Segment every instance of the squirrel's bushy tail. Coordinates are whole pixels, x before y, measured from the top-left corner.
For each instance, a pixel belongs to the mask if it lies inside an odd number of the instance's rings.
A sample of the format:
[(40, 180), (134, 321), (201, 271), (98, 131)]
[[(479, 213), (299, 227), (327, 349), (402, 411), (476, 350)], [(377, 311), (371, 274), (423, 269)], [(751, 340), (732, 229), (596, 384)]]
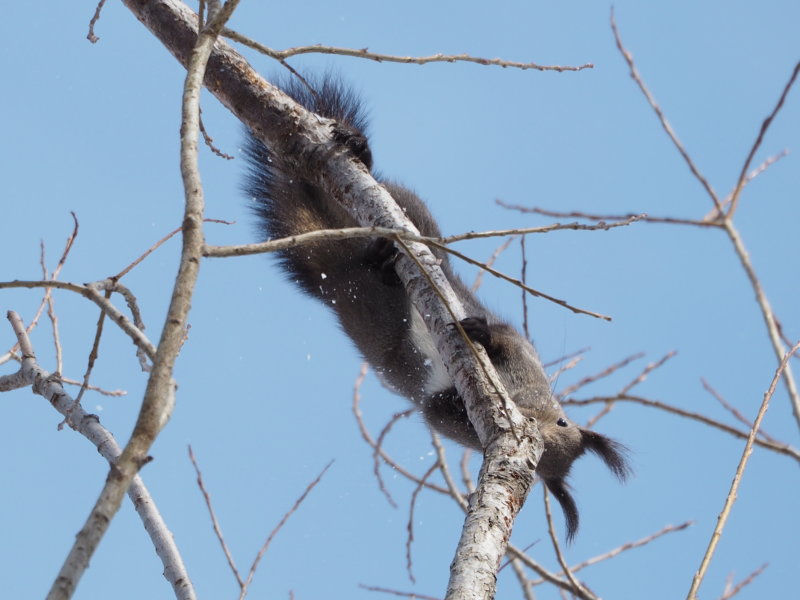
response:
[[(243, 188), (250, 199), (252, 210), (257, 215), (259, 229), (264, 240), (281, 238), (316, 230), (358, 226), (353, 218), (318, 185), (317, 178), (286, 161), (247, 131), (244, 152), (248, 165), (248, 171)], [(311, 89), (295, 78), (281, 85), (281, 89), (310, 111), (334, 120), (352, 136), (361, 140), (362, 146), (358, 156), (370, 169), (371, 161), (365, 133), (367, 119), (360, 100), (352, 90), (330, 75), (310, 81)], [(367, 242), (363, 239), (312, 243), (284, 251), (280, 256), (284, 268), (310, 295), (321, 296), (318, 288), (320, 277), (333, 276), (355, 266), (352, 261), (359, 260)]]

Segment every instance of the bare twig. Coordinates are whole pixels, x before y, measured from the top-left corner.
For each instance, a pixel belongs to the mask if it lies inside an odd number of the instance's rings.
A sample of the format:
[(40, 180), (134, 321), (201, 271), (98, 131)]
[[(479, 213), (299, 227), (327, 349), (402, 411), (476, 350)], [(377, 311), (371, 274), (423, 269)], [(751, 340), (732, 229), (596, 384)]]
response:
[[(116, 390), (109, 390), (93, 385), (87, 385), (86, 389), (96, 392), (102, 395), (112, 397), (119, 397), (127, 395), (127, 391), (118, 389)], [(82, 387), (82, 382), (62, 376), (62, 383)]]
[[(367, 371), (368, 365), (362, 362), (360, 373), (355, 382), (353, 399), (352, 410), (357, 422), (362, 437), (373, 450), (377, 452), (386, 463), (399, 474), (416, 483), (420, 483), (420, 479), (391, 458), (384, 450), (372, 437), (366, 427), (360, 407), (360, 388)], [(396, 507), (397, 505), (386, 488), (379, 470), (373, 470), (378, 480), (380, 488), (392, 506)], [(426, 487), (445, 495), (448, 495), (448, 491), (444, 488), (436, 485), (429, 482), (425, 482)]]
[[(46, 288), (44, 301), (48, 309), (48, 316), (51, 322), (55, 354), (56, 358), (56, 372), (59, 373), (63, 372), (63, 363), (62, 348), (60, 340), (57, 315), (55, 311), (51, 288)], [(50, 278), (47, 269), (45, 259), (45, 249), (44, 242), (40, 240), (40, 264), (42, 271), (42, 277), (45, 281)]]
[(421, 65), (436, 62), (469, 62), (481, 65), (517, 68), (522, 70), (555, 71), (559, 72), (570, 71), (578, 71), (594, 67), (590, 62), (579, 66), (546, 66), (531, 62), (526, 63), (497, 59), (490, 59), (475, 57), (465, 54), (452, 55), (438, 54), (425, 57), (398, 56), (371, 52), (366, 48), (356, 49), (327, 46), (320, 44), (294, 47), (281, 51), (272, 49), (237, 32), (226, 28), (223, 32), (224, 36), (243, 44), (266, 55), (281, 61), (293, 56), (311, 53), (331, 54), (369, 59), (378, 62), (391, 62)]
[(562, 362), (570, 360), (579, 357), (587, 352), (592, 349), (590, 347), (586, 347), (578, 350), (545, 363), (543, 365), (545, 369), (549, 368), (558, 364)]
[(103, 6), (107, 0), (100, 0), (97, 5), (93, 16), (89, 24), (89, 30), (87, 35), (87, 39), (92, 43), (97, 43), (100, 38), (94, 34), (94, 27), (100, 17)]
[(368, 591), (384, 593), (397, 596), (410, 598), (413, 600), (443, 600), (440, 598), (421, 594), (414, 592), (404, 592), (376, 586), (368, 586), (364, 584), (359, 584), (359, 587)]
[(475, 485), (471, 474), (469, 470), (469, 464), (472, 453), (472, 449), (466, 448), (462, 453), (462, 457), (460, 462), (461, 478), (467, 493), (470, 494), (474, 491)]
[(557, 559), (562, 569), (562, 573), (566, 576), (575, 591), (580, 595), (585, 598), (593, 600), (599, 600), (591, 591), (578, 581), (568, 566), (561, 550), (557, 535), (554, 528), (547, 487), (542, 485), (545, 510), (548, 526), (548, 530)]
[(484, 238), (549, 233), (555, 231), (607, 231), (615, 228), (628, 226), (639, 221), (646, 219), (647, 215), (643, 214), (638, 214), (629, 216), (622, 220), (610, 223), (600, 222), (593, 225), (582, 224), (576, 222), (563, 224), (559, 223), (536, 227), (493, 230), (478, 232), (470, 232), (444, 237), (440, 240), (430, 239), (446, 245), (461, 241)]
[(565, 581), (543, 567), (543, 566), (536, 562), (521, 549), (509, 543), (507, 554), (508, 557), (520, 560), (526, 566), (538, 574), (546, 581), (550, 583), (564, 591), (572, 593), (577, 597), (585, 600), (589, 600), (581, 590), (576, 590), (569, 581)]
[[(521, 266), (520, 269), (521, 276), (520, 278), (523, 285), (527, 285), (527, 259), (525, 242), (526, 240), (526, 236), (521, 236), (520, 241)], [(529, 340), (531, 339), (528, 320), (528, 314), (527, 295), (523, 289), (521, 296), (523, 321), (523, 331), (525, 338)]]
[(622, 389), (619, 393), (621, 395), (627, 395), (633, 387), (645, 381), (650, 373), (664, 365), (666, 361), (674, 357), (678, 352), (673, 350), (669, 352), (657, 361), (647, 365), (637, 377), (624, 387)]
[(221, 158), (228, 160), (232, 160), (236, 157), (225, 153), (215, 146), (213, 142), (213, 138), (208, 134), (201, 117), (200, 122), (200, 130), (205, 142), (206, 146), (215, 154)]
[(745, 184), (747, 177), (747, 173), (754, 156), (761, 144), (765, 134), (769, 128), (773, 120), (782, 107), (786, 98), (800, 71), (800, 60), (795, 66), (787, 83), (786, 83), (777, 103), (770, 115), (763, 121), (756, 139), (751, 148), (743, 165), (735, 188), (731, 195), (730, 206), (727, 215), (728, 219), (732, 218), (737, 208), (741, 192)]
[[(635, 541), (628, 542), (601, 555), (588, 559), (570, 568), (573, 573), (593, 565), (615, 557), (625, 551), (643, 546), (648, 544), (660, 537), (667, 534), (683, 530), (694, 524), (694, 521), (688, 521), (676, 526), (669, 525), (650, 535)], [(530, 582), (532, 586), (540, 585), (545, 582), (544, 578)], [(556, 575), (561, 575), (561, 572)]]
[[(769, 157), (763, 161), (760, 165), (752, 170), (747, 176), (745, 180), (745, 184), (750, 182), (762, 173), (768, 168), (789, 154), (788, 149), (784, 149), (779, 153)], [(715, 207), (704, 216), (704, 220), (709, 221), (718, 221), (720, 216), (718, 211)], [(724, 200), (721, 207), (725, 208), (730, 204), (733, 197), (733, 191)]]
[(695, 600), (700, 586), (710, 563), (736, 498), (743, 474), (756, 439), (756, 435), (784, 369), (786, 368), (792, 353), (800, 349), (800, 341), (784, 356), (774, 375), (769, 387), (766, 392), (749, 434), (727, 496), (708, 545), (706, 552), (694, 577), (686, 600)]
[[(752, 422), (742, 415), (740, 411), (726, 401), (724, 397), (714, 388), (709, 384), (705, 378), (701, 378), (701, 382), (704, 388), (729, 412), (739, 421), (749, 429), (753, 426)], [(761, 429), (757, 432), (759, 436), (766, 440), (774, 443), (778, 443), (778, 441)]]
[(292, 515), (299, 507), (308, 495), (320, 481), (324, 475), (333, 463), (333, 460), (326, 465), (315, 479), (308, 485), (289, 510), (270, 533), (255, 558), (252, 564), (246, 580), (241, 589), (239, 600), (243, 600), (247, 594), (249, 586), (255, 574), (259, 563), (269, 546), (271, 542)]
[(452, 243), (476, 239), (534, 234), (541, 234), (565, 230), (602, 231), (631, 224), (644, 219), (644, 215), (629, 215), (621, 222), (590, 225), (575, 223), (562, 224), (558, 223), (539, 227), (471, 232), (439, 238), (419, 235), (405, 230), (373, 226), (315, 230), (283, 238), (256, 243), (224, 246), (206, 245), (203, 250), (203, 256), (220, 258), (251, 255), (278, 251), (304, 244), (322, 241), (368, 237), (382, 237), (409, 242), (418, 242), (430, 245), (437, 244), (443, 251), (451, 251), (445, 246)]
[[(386, 487), (380, 472), (380, 457), (383, 453), (383, 443), (386, 437), (396, 422), (403, 418), (407, 418), (416, 412), (416, 409), (411, 408), (406, 410), (395, 413), (381, 430), (375, 442), (375, 446), (373, 450), (373, 471), (379, 482), (379, 487), (393, 506), (397, 506), (394, 502)], [(418, 485), (424, 482), (417, 481)]]
[[(669, 359), (673, 357), (677, 352), (671, 351), (659, 360), (646, 366), (641, 373), (622, 389), (618, 394), (624, 397), (634, 387), (645, 380), (650, 373), (664, 364)], [(587, 420), (586, 427), (591, 428), (602, 418), (611, 412), (615, 405), (615, 401), (610, 401), (605, 403), (601, 411)]]
[(465, 512), (468, 508), (468, 503), (464, 496), (458, 488), (450, 472), (449, 466), (446, 457), (444, 447), (438, 434), (431, 428), (431, 440), (436, 452), (438, 461), (437, 465), (441, 472), (451, 496)]
[(676, 147), (694, 176), (702, 185), (712, 200), (717, 210), (721, 212), (721, 204), (717, 194), (707, 180), (700, 172), (678, 138), (676, 133), (640, 76), (634, 63), (632, 55), (623, 45), (616, 23), (612, 6), (610, 21), (617, 47), (627, 63), (631, 76), (639, 87), (657, 116), (663, 128)]
[(99, 292), (108, 289), (109, 280), (87, 284), (79, 284), (52, 280), (36, 281), (17, 280), (9, 282), (0, 282), (0, 289), (9, 288), (53, 288), (71, 291), (80, 294), (93, 302), (102, 309), (104, 313), (116, 323), (149, 358), (154, 359), (156, 352), (155, 347), (136, 324), (132, 322), (124, 315)]
[(420, 481), (413, 491), (409, 503), (409, 512), (407, 524), (406, 553), (406, 567), (409, 578), (412, 583), (417, 583), (413, 572), (413, 566), (412, 553), (411, 549), (414, 538), (414, 517), (416, 502), (420, 492), (424, 489), (424, 484), (433, 473), (440, 467), (438, 460), (423, 474)]
[(766, 562), (750, 574), (738, 584), (731, 589), (725, 592), (718, 600), (729, 600), (735, 596), (745, 587), (750, 584), (767, 568), (768, 564)]
[[(510, 236), (499, 246), (494, 251), (490, 257), (485, 263), (486, 265), (491, 266), (495, 263), (498, 257), (505, 251), (516, 236)], [(482, 284), (483, 277), (485, 272), (484, 270), (479, 270), (471, 287), (471, 291), (474, 293), (479, 289)], [(524, 242), (524, 235), (522, 239)]]
[(438, 248), (501, 279), (508, 281), (535, 296), (543, 298), (567, 308), (575, 313), (588, 315), (610, 321), (611, 317), (572, 306), (567, 302), (544, 293), (525, 285), (520, 281), (496, 270), (487, 264), (471, 258), (449, 247), (445, 244), (472, 239), (538, 233), (546, 233), (558, 230), (606, 230), (618, 226), (629, 225), (641, 217), (636, 215), (623, 223), (590, 225), (582, 225), (575, 223), (565, 225), (557, 224), (542, 227), (467, 233), (443, 238), (432, 238), (390, 228), (364, 227), (318, 230), (284, 238), (259, 243), (231, 246), (216, 246), (206, 245), (203, 250), (203, 255), (207, 257), (232, 257), (279, 251), (302, 244), (325, 240), (366, 237), (386, 237), (394, 240), (399, 244), (407, 242), (417, 242)]
[[(62, 254), (58, 262), (51, 275), (48, 275), (45, 263), (44, 250), (44, 243), (40, 242), (41, 254), (40, 262), (43, 272), (43, 280), (56, 280), (66, 261), (70, 251), (78, 234), (79, 226), (77, 218), (74, 212), (70, 212), (73, 219), (73, 228), (72, 232), (68, 237)], [(29, 323), (26, 330), (29, 334), (36, 327), (45, 307), (48, 306), (51, 317), (51, 321), (55, 318), (55, 314), (53, 310), (52, 291), (48, 286), (34, 316)], [(56, 322), (53, 321), (54, 340), (57, 358), (57, 371), (61, 373), (61, 346), (58, 340), (58, 330)], [(14, 353), (18, 347), (16, 343), (9, 351), (9, 353)]]
[(499, 278), (509, 282), (519, 287), (532, 295), (543, 298), (564, 307), (577, 314), (583, 314), (611, 322), (611, 317), (606, 315), (573, 306), (565, 300), (559, 299), (534, 289), (524, 284), (519, 280), (511, 277), (461, 253), (441, 244), (431, 241), (430, 245), (434, 246), (455, 256), (468, 263), (478, 267)]
[[(130, 264), (111, 279), (118, 280), (122, 278), (168, 240), (183, 230), (179, 227), (170, 232), (155, 243), (147, 250)], [(216, 219), (204, 218), (203, 223), (218, 223), (230, 225), (232, 222)]]
[(721, 227), (719, 222), (708, 220), (699, 220), (670, 217), (656, 217), (639, 213), (628, 213), (616, 215), (604, 215), (588, 213), (580, 211), (555, 211), (538, 207), (531, 207), (509, 204), (497, 199), (497, 204), (510, 210), (515, 210), (519, 212), (528, 213), (557, 218), (579, 218), (604, 223), (610, 221), (614, 222), (627, 220), (638, 216), (637, 221), (653, 224), (665, 224), (688, 225), (703, 227)]
[[(735, 436), (742, 439), (748, 439), (748, 433), (710, 418), (704, 415), (685, 410), (663, 402), (652, 400), (639, 396), (627, 395), (623, 396), (596, 397), (585, 399), (570, 399), (563, 401), (564, 405), (584, 406), (592, 404), (619, 401), (631, 402), (655, 408), (700, 422)], [(755, 444), (762, 447), (790, 457), (800, 462), (800, 451), (784, 443), (774, 443), (766, 440), (756, 439)]]
[(559, 395), (563, 398), (573, 393), (589, 384), (593, 383), (610, 375), (616, 371), (626, 366), (632, 362), (645, 356), (643, 352), (639, 352), (609, 366), (597, 373), (584, 377), (576, 383), (562, 390)]
[(241, 577), (234, 560), (225, 540), (211, 501), (210, 495), (205, 487), (201, 471), (194, 455), (191, 445), (188, 445), (188, 451), (189, 457), (195, 470), (197, 478), (197, 484), (204, 498), (212, 523), (213, 528), (230, 568), (238, 582), (240, 589), (244, 587), (245, 583)]
[(527, 600), (536, 600), (529, 580), (524, 570), (521, 562), (517, 559), (511, 559), (510, 563), (520, 585), (524, 599)]
[[(777, 324), (777, 318), (758, 278), (742, 239), (737, 230), (730, 219), (724, 219), (724, 226), (744, 270), (753, 289), (763, 317), (774, 352), (779, 361), (787, 349), (783, 344)], [(783, 380), (788, 393), (796, 421), (800, 426), (800, 398), (791, 367), (787, 365), (783, 370)]]

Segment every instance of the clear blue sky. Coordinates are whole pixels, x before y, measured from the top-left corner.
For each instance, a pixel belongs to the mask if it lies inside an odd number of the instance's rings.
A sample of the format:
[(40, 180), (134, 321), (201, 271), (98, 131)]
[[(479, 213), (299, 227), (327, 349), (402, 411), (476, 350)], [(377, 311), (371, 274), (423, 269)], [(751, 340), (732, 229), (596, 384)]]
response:
[[(333, 67), (361, 90), (369, 107), (376, 167), (426, 197), (446, 233), (545, 224), (548, 219), (504, 211), (494, 201), (602, 213), (634, 212), (699, 218), (712, 208), (634, 85), (612, 39), (608, 4), (584, 2), (412, 2), (244, 2), (230, 26), (275, 48), (322, 43), (407, 55), (460, 53), (550, 64), (596, 64), (580, 73), (543, 73), (464, 64), (397, 65), (326, 56), (293, 58), (292, 65), (310, 73)], [(174, 416), (151, 452), (155, 459), (142, 473), (181, 548), (200, 598), (234, 598), (238, 592), (211, 529), (185, 448), (192, 443), (235, 558), (244, 571), (272, 527), (327, 462), (335, 464), (269, 549), (252, 588), (252, 598), (374, 598), (359, 582), (442, 597), (462, 518), (453, 502), (425, 494), (417, 506), (414, 547), (416, 586), (406, 576), (404, 543), (410, 485), (384, 471), (400, 509), (390, 508), (373, 479), (371, 453), (359, 436), (349, 406), (360, 359), (323, 308), (297, 294), (266, 256), (204, 262), (193, 306), (190, 335), (175, 371), (180, 387)], [(61, 2), (36, 10), (22, 2), (6, 6), (2, 127), (2, 280), (39, 278), (39, 241), (44, 240), (52, 267), (77, 215), (82, 229), (61, 279), (85, 283), (116, 273), (180, 222), (183, 199), (178, 168), (178, 137), (182, 68), (119, 2), (109, 3), (97, 27), (98, 45), (85, 40), (92, 4)], [(703, 376), (748, 418), (754, 416), (776, 365), (751, 289), (726, 238), (719, 231), (641, 224), (607, 232), (561, 232), (529, 239), (529, 282), (539, 289), (615, 318), (604, 323), (537, 300), (529, 301), (532, 334), (545, 361), (590, 346), (583, 364), (558, 379), (557, 390), (641, 350), (647, 358), (575, 396), (613, 394), (645, 366), (672, 349), (679, 354), (638, 388), (640, 394), (732, 423), (731, 417), (701, 388)], [(800, 57), (800, 4), (793, 1), (648, 3), (616, 1), (617, 24), (644, 77), (702, 171), (722, 196), (730, 190), (761, 124)], [(574, 563), (687, 519), (695, 526), (582, 573), (598, 595), (615, 599), (683, 597), (703, 553), (744, 444), (741, 440), (651, 409), (624, 404), (596, 427), (630, 446), (637, 477), (620, 487), (594, 457), (580, 461), (572, 479), (583, 525), (567, 557)], [(25, 390), (0, 397), (6, 417), (0, 461), (0, 574), (5, 598), (42, 598), (104, 482), (107, 467), (88, 442), (71, 431), (56, 431), (60, 416), (41, 398)], [(798, 573), (797, 466), (784, 456), (756, 449), (702, 595), (718, 598), (730, 573), (738, 580), (764, 563), (770, 566), (741, 598), (786, 597)], [(762, 281), (789, 338), (800, 338), (797, 236), (800, 223), (800, 90), (794, 88), (753, 164), (787, 148), (791, 152), (746, 188), (737, 221)], [(81, 582), (76, 598), (170, 598), (158, 559), (127, 501)], [(108, 326), (93, 383), (129, 392), (121, 400), (89, 394), (84, 402), (123, 443), (131, 431), (146, 380), (125, 337)], [(253, 242), (256, 234), (241, 193), (242, 160), (225, 161), (202, 151), (208, 217), (237, 221), (235, 226), (208, 225), (206, 238), (214, 244)], [(151, 340), (158, 338), (180, 245), (175, 238), (126, 278), (140, 301)], [(82, 298), (56, 293), (68, 377), (81, 378), (92, 341), (97, 310)], [(434, 459), (419, 417), (397, 426), (387, 446), (401, 462), (421, 475)], [(542, 519), (541, 492), (537, 485), (514, 531), (514, 540), (546, 565), (556, 568)], [(239, 157), (241, 126), (208, 94), (203, 119), (219, 148)], [(373, 432), (406, 404), (368, 379), (362, 405)], [(765, 420), (765, 430), (781, 440), (798, 446), (798, 428), (781, 387)], [(519, 323), (519, 290), (488, 278), (480, 294), (492, 308)], [(41, 294), (28, 291), (2, 291), (0, 306), (31, 318)], [(42, 324), (32, 338), (45, 369), (54, 369), (49, 327)], [(497, 265), (507, 273), (519, 273), (519, 246), (513, 246)], [(460, 244), (472, 257), (487, 258), (497, 241)], [(520, 597), (511, 573), (502, 572), (499, 587), (502, 598)], [(247, 54), (264, 74), (281, 72), (272, 61)], [(1, 348), (13, 344), (11, 328), (0, 324)], [(577, 420), (589, 419), (594, 409), (569, 412)], [(556, 598), (555, 591), (539, 589), (537, 598)]]

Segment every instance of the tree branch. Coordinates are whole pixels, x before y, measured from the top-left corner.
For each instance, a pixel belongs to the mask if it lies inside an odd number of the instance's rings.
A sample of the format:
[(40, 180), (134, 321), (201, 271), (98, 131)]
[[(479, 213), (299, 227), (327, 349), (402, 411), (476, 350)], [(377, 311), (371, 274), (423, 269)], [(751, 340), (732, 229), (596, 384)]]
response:
[[(17, 374), (0, 378), (0, 390), (9, 389), (6, 385), (11, 377), (22, 385), (13, 387), (32, 386), (33, 392), (47, 399), (65, 418), (69, 425), (95, 445), (99, 453), (113, 465), (120, 458), (121, 450), (113, 435), (101, 425), (97, 415), (87, 413), (64, 389), (59, 379), (41, 368), (37, 363), (33, 349), (22, 321), (17, 313), (9, 311), (7, 316), (19, 341), (22, 357), (22, 364)], [(137, 475), (133, 478), (127, 493), (147, 531), (164, 566), (164, 576), (172, 585), (176, 598), (183, 600), (194, 600), (196, 596), (191, 582), (174, 539), (141, 478)], [(74, 588), (85, 566), (79, 562), (70, 562), (68, 570), (62, 571), (62, 586)]]

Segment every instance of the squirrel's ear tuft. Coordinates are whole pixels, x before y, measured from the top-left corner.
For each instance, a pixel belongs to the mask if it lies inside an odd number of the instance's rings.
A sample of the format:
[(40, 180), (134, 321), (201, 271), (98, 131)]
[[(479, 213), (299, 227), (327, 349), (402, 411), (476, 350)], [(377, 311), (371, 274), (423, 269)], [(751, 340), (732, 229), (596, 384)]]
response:
[(632, 469), (627, 458), (628, 451), (625, 446), (603, 435), (587, 429), (581, 428), (582, 444), (585, 450), (591, 451), (598, 455), (612, 472), (623, 482), (632, 474)]
[(577, 531), (579, 523), (579, 516), (577, 508), (568, 487), (563, 478), (551, 478), (544, 481), (547, 488), (555, 497), (561, 505), (565, 517), (566, 525), (566, 539), (568, 543), (572, 542)]

